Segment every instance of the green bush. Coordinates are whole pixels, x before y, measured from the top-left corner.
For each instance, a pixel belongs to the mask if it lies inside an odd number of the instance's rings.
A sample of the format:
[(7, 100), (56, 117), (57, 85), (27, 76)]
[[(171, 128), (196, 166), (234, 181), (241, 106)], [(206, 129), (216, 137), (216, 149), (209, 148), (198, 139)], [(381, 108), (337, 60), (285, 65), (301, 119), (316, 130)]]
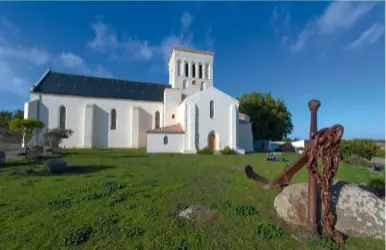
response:
[(378, 147), (373, 140), (367, 139), (354, 139), (352, 140), (342, 140), (340, 146), (340, 159), (347, 163), (357, 165), (367, 165), (367, 161), (370, 161), (377, 153)]
[(213, 153), (213, 151), (207, 147), (205, 147), (197, 151), (197, 154), (206, 155), (212, 155)]
[(286, 236), (286, 231), (279, 227), (273, 224), (269, 223), (260, 223), (257, 227), (256, 234), (261, 237), (265, 239), (269, 239), (278, 238), (285, 236)]
[(236, 152), (233, 150), (228, 146), (225, 147), (220, 151), (222, 155), (236, 155)]
[(73, 135), (73, 131), (69, 129), (64, 129), (56, 128), (54, 129), (50, 129), (43, 135), (44, 139), (44, 145), (51, 148), (55, 148), (59, 147), (59, 146), (63, 140), (68, 138)]

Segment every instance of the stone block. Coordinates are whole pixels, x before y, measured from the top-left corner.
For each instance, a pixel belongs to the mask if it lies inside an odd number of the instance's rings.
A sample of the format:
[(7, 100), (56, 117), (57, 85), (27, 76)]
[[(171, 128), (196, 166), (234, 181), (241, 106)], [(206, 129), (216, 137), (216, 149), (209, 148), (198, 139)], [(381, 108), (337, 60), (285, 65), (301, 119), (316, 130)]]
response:
[(68, 165), (66, 161), (59, 159), (48, 159), (45, 164), (49, 173), (63, 173), (67, 171), (68, 167)]

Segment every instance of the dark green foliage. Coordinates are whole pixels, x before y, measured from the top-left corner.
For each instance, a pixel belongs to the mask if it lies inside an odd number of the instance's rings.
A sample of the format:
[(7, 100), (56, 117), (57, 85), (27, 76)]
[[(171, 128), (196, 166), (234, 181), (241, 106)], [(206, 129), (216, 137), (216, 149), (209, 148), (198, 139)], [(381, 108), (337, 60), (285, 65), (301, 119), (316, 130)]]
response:
[(76, 246), (81, 244), (87, 241), (90, 237), (93, 231), (91, 227), (87, 225), (77, 229), (71, 230), (71, 231), (68, 237), (64, 238), (59, 244), (61, 246)]
[(72, 207), (72, 206), (75, 202), (75, 201), (68, 199), (64, 199), (66, 200), (60, 200), (52, 201), (48, 202), (48, 207), (52, 209), (66, 209)]
[(39, 182), (39, 180), (27, 180), (21, 183), (23, 184), (21, 185), (26, 186), (30, 186), (34, 184), (35, 183)]
[(133, 209), (137, 207), (137, 204), (133, 203), (131, 204), (126, 205), (126, 208), (131, 209)]
[(361, 165), (365, 165), (367, 161), (364, 161), (364, 159), (370, 161), (377, 154), (377, 150), (380, 148), (376, 145), (375, 141), (368, 139), (354, 139), (352, 140), (342, 140), (340, 146), (340, 159), (347, 163), (356, 165), (360, 164)]
[(380, 148), (382, 147), (377, 147), (375, 155), (376, 157), (383, 158), (384, 160), (385, 156), (385, 149)]
[(118, 184), (110, 182), (102, 182), (102, 185), (105, 189), (105, 195), (108, 195), (113, 192), (117, 190), (123, 189), (125, 186), (121, 184)]
[(153, 217), (158, 215), (158, 213), (156, 209), (152, 208), (150, 209), (148, 209), (144, 215), (147, 217)]
[(158, 182), (159, 181), (155, 180), (150, 179), (151, 180), (144, 181), (141, 185), (143, 186), (156, 187), (158, 186)]
[(222, 155), (236, 155), (236, 152), (233, 150), (228, 146), (225, 147), (220, 151)]
[(110, 200), (109, 204), (112, 205), (119, 203), (125, 200), (129, 195), (130, 194), (126, 192), (121, 194), (120, 194), (112, 197)]
[(241, 204), (243, 205), (238, 205), (233, 207), (234, 210), (237, 215), (242, 216), (251, 216), (257, 214), (258, 212), (256, 208), (254, 206), (246, 204)]
[(197, 151), (197, 154), (204, 155), (212, 155), (213, 153), (213, 151), (207, 147), (205, 147)]
[(109, 226), (114, 225), (119, 221), (118, 216), (117, 214), (112, 214), (108, 216), (101, 216), (97, 218), (97, 222), (99, 226)]
[(185, 239), (181, 239), (183, 240), (180, 240), (173, 244), (173, 245), (172, 249), (175, 250), (187, 250), (189, 249), (189, 245), (187, 241)]
[(124, 228), (123, 230), (127, 237), (131, 238), (136, 237), (140, 237), (144, 235), (146, 231), (142, 228), (138, 227), (131, 227), (129, 228)]
[(314, 239), (310, 244), (313, 250), (314, 249), (319, 248), (331, 250), (339, 250), (340, 248), (340, 246), (331, 241), (329, 238), (325, 237), (321, 237), (321, 238)]
[(94, 194), (90, 194), (83, 198), (83, 200), (94, 200), (99, 199), (103, 197), (103, 194), (93, 193)]
[(287, 137), (293, 131), (293, 126), (291, 118), (291, 114), (282, 100), (278, 99), (274, 99), (271, 93), (266, 93), (252, 92), (243, 95), (237, 99), (240, 101), (239, 112), (244, 113), (249, 116), (252, 123), (252, 129), (254, 140), (281, 140)]
[(286, 235), (286, 231), (279, 227), (273, 224), (269, 223), (260, 223), (257, 227), (256, 233), (258, 236), (269, 240), (269, 239), (278, 238), (282, 237)]

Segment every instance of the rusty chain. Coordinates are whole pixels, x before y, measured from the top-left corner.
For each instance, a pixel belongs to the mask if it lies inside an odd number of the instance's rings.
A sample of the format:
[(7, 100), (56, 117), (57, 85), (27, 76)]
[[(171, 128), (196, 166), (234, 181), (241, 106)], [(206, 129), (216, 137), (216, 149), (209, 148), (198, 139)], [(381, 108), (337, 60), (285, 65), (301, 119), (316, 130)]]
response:
[[(343, 127), (340, 125), (335, 125), (331, 127), (322, 129), (311, 135), (311, 139), (310, 143), (312, 143), (309, 155), (309, 161), (308, 165), (320, 185), (321, 190), (322, 212), (322, 220), (324, 231), (329, 238), (338, 243), (343, 243), (343, 235), (334, 228), (334, 221), (335, 217), (331, 209), (331, 201), (332, 197), (331, 190), (332, 181), (337, 173), (339, 163), (340, 141), (343, 134)], [(317, 159), (321, 159), (322, 167), (321, 171), (317, 170), (316, 163)]]

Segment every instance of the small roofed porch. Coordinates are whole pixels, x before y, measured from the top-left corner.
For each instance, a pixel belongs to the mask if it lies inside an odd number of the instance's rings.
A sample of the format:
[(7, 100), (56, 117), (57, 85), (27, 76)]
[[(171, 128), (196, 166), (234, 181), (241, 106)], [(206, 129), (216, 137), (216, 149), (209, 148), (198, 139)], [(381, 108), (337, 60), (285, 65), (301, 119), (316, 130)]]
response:
[(181, 124), (178, 123), (173, 125), (152, 129), (147, 131), (147, 145), (146, 147), (147, 153), (183, 153), (183, 148), (185, 136), (185, 133)]

